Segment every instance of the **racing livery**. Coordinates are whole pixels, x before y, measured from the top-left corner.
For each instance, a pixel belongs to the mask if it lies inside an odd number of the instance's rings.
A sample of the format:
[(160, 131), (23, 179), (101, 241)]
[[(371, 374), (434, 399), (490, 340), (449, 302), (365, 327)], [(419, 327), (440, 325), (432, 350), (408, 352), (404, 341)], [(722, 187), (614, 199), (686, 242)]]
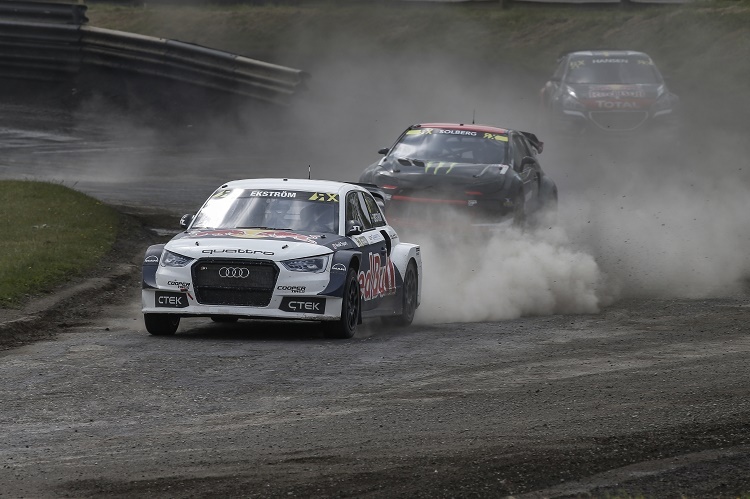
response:
[(577, 131), (628, 132), (655, 127), (670, 127), (676, 124), (678, 98), (669, 91), (658, 69), (646, 53), (631, 51), (577, 51), (564, 54), (560, 57), (557, 68), (552, 77), (541, 90), (541, 103), (552, 123), (565, 131)]
[(184, 230), (167, 243), (148, 247), (143, 263), (142, 308), (147, 332), (156, 335), (170, 335), (176, 333), (181, 317), (206, 316), (217, 322), (228, 322), (243, 318), (254, 318), (323, 321), (329, 337), (351, 338), (364, 317), (380, 316), (386, 324), (409, 325), (412, 321), (421, 296), (422, 263), (419, 246), (402, 242), (394, 228), (389, 225), (378, 203), (368, 190), (356, 185), (329, 181), (282, 179), (249, 179), (230, 182), (218, 188), (195, 215), (184, 215), (180, 222)]
[[(557, 187), (541, 168), (538, 158), (543, 149), (543, 143), (532, 133), (483, 125), (467, 124), (428, 123), (412, 125), (404, 131), (392, 147), (379, 150), (384, 158), (365, 169), (360, 178), (360, 182), (372, 184), (386, 194), (386, 211), (390, 220), (397, 226), (416, 225), (424, 227), (431, 222), (442, 227), (448, 219), (467, 221), (473, 225), (495, 224), (510, 220), (519, 226), (540, 221), (556, 214), (557, 206)], [(441, 207), (447, 208), (466, 218), (445, 216)]]

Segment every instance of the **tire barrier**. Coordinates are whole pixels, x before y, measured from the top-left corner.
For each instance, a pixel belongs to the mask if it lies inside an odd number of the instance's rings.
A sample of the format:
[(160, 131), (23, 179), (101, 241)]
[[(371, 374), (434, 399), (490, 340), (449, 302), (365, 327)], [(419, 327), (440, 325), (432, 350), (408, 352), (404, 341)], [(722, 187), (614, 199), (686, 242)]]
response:
[[(118, 79), (142, 77), (168, 83), (177, 83), (215, 93), (238, 96), (277, 105), (288, 105), (295, 94), (303, 89), (309, 76), (306, 72), (188, 43), (83, 25), (58, 22), (57, 9), (52, 9), (54, 22), (32, 22), (23, 20), (0, 18), (0, 78), (45, 81), (57, 81), (74, 80), (95, 73), (105, 73)], [(13, 2), (26, 5), (23, 14), (54, 5), (45, 3)], [(63, 10), (84, 6), (56, 4)]]

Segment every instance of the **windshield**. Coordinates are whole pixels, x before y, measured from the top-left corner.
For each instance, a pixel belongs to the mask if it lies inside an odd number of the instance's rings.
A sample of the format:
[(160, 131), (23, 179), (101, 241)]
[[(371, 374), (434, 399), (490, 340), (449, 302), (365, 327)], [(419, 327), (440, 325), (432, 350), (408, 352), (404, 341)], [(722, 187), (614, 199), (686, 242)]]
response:
[(190, 229), (224, 229), (257, 228), (313, 232), (338, 233), (338, 194), (296, 191), (234, 189), (224, 189), (213, 194), (196, 216)]
[(649, 58), (641, 56), (617, 57), (588, 57), (572, 58), (569, 63), (569, 70), (565, 82), (575, 84), (662, 84), (662, 79), (658, 71)]
[(504, 163), (508, 138), (507, 135), (467, 130), (431, 128), (421, 128), (407, 131), (389, 155), (393, 158), (424, 161), (441, 161), (476, 164), (499, 164)]

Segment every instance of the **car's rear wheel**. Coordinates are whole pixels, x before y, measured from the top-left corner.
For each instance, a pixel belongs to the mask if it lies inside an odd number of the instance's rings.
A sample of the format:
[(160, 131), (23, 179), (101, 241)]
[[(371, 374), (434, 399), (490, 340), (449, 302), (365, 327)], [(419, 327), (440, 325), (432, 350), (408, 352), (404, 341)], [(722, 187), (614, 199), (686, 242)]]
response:
[(348, 272), (345, 284), (342, 303), (341, 316), (337, 321), (324, 323), (326, 336), (330, 338), (346, 339), (354, 336), (359, 319), (361, 302), (359, 285), (357, 279), (357, 273), (356, 269), (350, 268)]
[(397, 326), (404, 327), (410, 325), (413, 321), (417, 307), (418, 293), (418, 281), (417, 268), (414, 261), (410, 261), (404, 276), (402, 295), (402, 314), (395, 316), (381, 317), (383, 323), (390, 326)]
[(210, 317), (210, 318), (213, 322), (220, 323), (232, 323), (237, 322), (239, 318), (236, 316), (231, 316), (215, 315)]
[(160, 336), (173, 335), (177, 331), (180, 321), (180, 317), (173, 314), (156, 314), (148, 313), (144, 315), (144, 321), (147, 331), (151, 334)]
[(524, 195), (521, 193), (514, 199), (513, 206), (513, 226), (520, 228), (524, 228), (526, 224), (526, 216), (524, 199)]

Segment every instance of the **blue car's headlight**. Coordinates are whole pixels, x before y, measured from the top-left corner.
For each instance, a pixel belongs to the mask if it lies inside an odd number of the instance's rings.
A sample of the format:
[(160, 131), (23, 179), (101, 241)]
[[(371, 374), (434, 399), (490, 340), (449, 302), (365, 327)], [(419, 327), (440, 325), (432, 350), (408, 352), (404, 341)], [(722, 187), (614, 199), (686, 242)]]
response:
[(289, 260), (280, 262), (287, 270), (298, 272), (310, 272), (319, 273), (325, 271), (327, 268), (329, 259), (329, 255), (322, 256)]
[(168, 251), (169, 250), (164, 250), (162, 254), (160, 262), (161, 266), (168, 267), (184, 267), (194, 260), (194, 259)]

